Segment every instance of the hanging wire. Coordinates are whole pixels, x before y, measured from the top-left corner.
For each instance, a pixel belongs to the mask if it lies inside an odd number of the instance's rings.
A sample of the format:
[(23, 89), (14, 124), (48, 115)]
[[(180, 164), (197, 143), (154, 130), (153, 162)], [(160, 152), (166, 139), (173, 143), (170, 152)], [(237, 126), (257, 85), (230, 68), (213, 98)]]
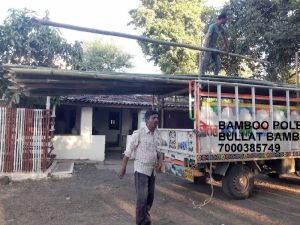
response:
[[(210, 183), (211, 193), (209, 197), (207, 198), (202, 202), (197, 202), (194, 200), (190, 198), (190, 201), (192, 201), (193, 208), (197, 209), (201, 209), (212, 201), (214, 194), (214, 190), (212, 174), (212, 160), (211, 162), (212, 157), (211, 138), (211, 136), (209, 136), (209, 156), (210, 161), (209, 166), (210, 164), (209, 173)], [(207, 123), (210, 128), (211, 124), (211, 119), (210, 121), (211, 115), (211, 111), (208, 110), (210, 106), (210, 101), (209, 103), (210, 97), (210, 88), (209, 79), (207, 83), (208, 91), (206, 110), (206, 116), (208, 119), (208, 123)], [(195, 167), (197, 165), (194, 165), (194, 169)], [(198, 109), (196, 110), (201, 110), (199, 109)]]

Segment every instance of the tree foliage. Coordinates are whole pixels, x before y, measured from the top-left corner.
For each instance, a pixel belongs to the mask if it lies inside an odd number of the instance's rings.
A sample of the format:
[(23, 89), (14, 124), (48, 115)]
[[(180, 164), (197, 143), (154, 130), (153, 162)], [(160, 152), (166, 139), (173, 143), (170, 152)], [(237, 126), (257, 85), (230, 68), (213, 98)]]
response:
[[(49, 67), (83, 70), (90, 70), (113, 71), (122, 69), (132, 67), (130, 60), (132, 56), (123, 52), (118, 48), (112, 45), (106, 44), (99, 40), (82, 44), (77, 41), (73, 44), (68, 43), (61, 35), (58, 29), (52, 27), (40, 25), (34, 22), (31, 18), (36, 16), (35, 12), (26, 9), (22, 10), (10, 9), (7, 17), (0, 27), (0, 69), (2, 64), (13, 64), (34, 66)], [(0, 99), (2, 95), (9, 102), (19, 99), (20, 95), (7, 89), (8, 81), (3, 78), (3, 71), (0, 71)], [(47, 12), (44, 19), (49, 19)], [(23, 103), (27, 101), (23, 99)]]
[[(237, 76), (246, 72), (243, 71), (253, 71), (252, 76), (256, 78), (277, 81), (287, 81), (294, 72), (295, 52), (299, 49), (300, 37), (300, 0), (231, 0), (219, 11), (204, 6), (201, 0), (141, 0), (142, 5), (130, 12), (132, 19), (131, 23), (137, 28), (141, 28), (144, 35), (150, 38), (172, 41), (195, 45), (200, 45), (200, 38), (207, 30), (209, 24), (215, 22), (217, 15), (221, 12), (227, 12), (229, 19), (226, 29), (230, 42), (230, 51), (239, 54), (266, 60), (271, 63), (267, 65), (263, 65), (255, 62), (244, 61), (239, 58), (222, 55), (222, 69), (226, 71), (226, 74)], [(162, 46), (148, 43), (140, 43), (144, 54), (160, 66), (162, 71), (166, 73), (179, 73), (196, 72), (198, 65), (197, 53), (185, 49)]]
[[(141, 0), (141, 5), (136, 9), (131, 10), (130, 14), (133, 20), (129, 23), (141, 29), (144, 36), (151, 38), (200, 46), (200, 35), (204, 24), (199, 20), (199, 15), (209, 9), (204, 6), (203, 1), (199, 0)], [(160, 66), (161, 70), (165, 73), (171, 74), (176, 73), (185, 73), (196, 72), (198, 68), (198, 56), (197, 52), (182, 48), (178, 48), (142, 42), (139, 42), (144, 54), (149, 57), (148, 60), (153, 60), (155, 64)], [(206, 14), (202, 16), (206, 18)]]
[(4, 20), (4, 24), (0, 26), (0, 64), (6, 63), (26, 65), (45, 66), (57, 66), (57, 64), (60, 60), (65, 62), (67, 66), (71, 66), (76, 60), (80, 59), (80, 43), (69, 44), (61, 35), (57, 29), (46, 26), (42, 26), (32, 21), (31, 18), (35, 15), (34, 11), (10, 9), (8, 17)]
[(96, 40), (88, 42), (83, 43), (83, 54), (82, 61), (80, 65), (81, 70), (104, 71), (120, 71), (126, 68), (131, 68), (133, 64), (129, 61), (134, 57), (129, 54), (124, 52), (119, 48), (111, 44), (105, 43), (100, 39), (96, 39)]
[[(257, 63), (247, 63), (250, 68), (255, 71), (255, 75), (260, 78), (276, 81), (286, 81), (289, 79), (294, 66), (295, 53), (298, 49), (300, 42), (300, 0), (232, 0), (226, 4), (222, 10), (226, 12), (229, 16), (228, 31), (230, 37), (231, 51), (239, 54), (252, 56), (253, 57), (267, 60), (271, 63), (263, 66)], [(241, 64), (240, 60), (236, 58), (225, 59), (225, 64), (231, 65), (224, 68), (228, 73), (235, 74), (238, 70)]]
[[(26, 9), (22, 10), (10, 9), (8, 17), (4, 21), (3, 25), (0, 25), (0, 66), (3, 64), (9, 64), (30, 65), (37, 66), (58, 67), (62, 66), (67, 67), (72, 67), (76, 68), (81, 59), (82, 53), (81, 43), (77, 42), (70, 44), (63, 38), (57, 29), (51, 27), (38, 25), (30, 19), (36, 14), (34, 12)], [(4, 93), (7, 95), (12, 94), (6, 89), (7, 85), (7, 81), (3, 79), (0, 79), (0, 84), (1, 88), (0, 93), (1, 97)], [(1, 77), (3, 76), (3, 72)]]

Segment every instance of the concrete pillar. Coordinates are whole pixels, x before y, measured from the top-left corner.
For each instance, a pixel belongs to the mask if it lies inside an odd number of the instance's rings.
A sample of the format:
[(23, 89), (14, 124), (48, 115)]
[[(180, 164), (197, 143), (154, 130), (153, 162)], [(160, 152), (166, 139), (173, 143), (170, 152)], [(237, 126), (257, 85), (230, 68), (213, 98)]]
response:
[(138, 113), (138, 129), (142, 128), (140, 127), (144, 127), (146, 126), (145, 121), (145, 116), (146, 110), (140, 110)]
[(93, 108), (89, 107), (84, 107), (82, 108), (81, 109), (81, 125), (80, 129), (81, 133), (81, 136), (91, 136), (92, 134), (92, 120)]
[(50, 96), (47, 96), (46, 101), (46, 110), (50, 110), (50, 98), (51, 100)]

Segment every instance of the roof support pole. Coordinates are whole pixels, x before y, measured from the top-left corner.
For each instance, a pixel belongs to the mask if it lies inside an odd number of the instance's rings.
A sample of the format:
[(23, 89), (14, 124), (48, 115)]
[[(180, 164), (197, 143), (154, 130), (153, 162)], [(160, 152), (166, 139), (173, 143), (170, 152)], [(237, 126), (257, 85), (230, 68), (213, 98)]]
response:
[[(296, 83), (298, 89), (299, 87), (299, 71), (298, 73), (299, 65), (299, 55), (300, 51), (297, 51), (295, 57), (296, 63), (295, 61), (296, 67)], [(297, 92), (297, 98), (299, 98), (299, 89)], [(299, 102), (297, 104), (299, 107)]]
[(164, 128), (164, 97), (159, 96), (158, 99), (158, 103), (160, 114), (160, 128)]
[(50, 110), (50, 96), (47, 96), (46, 101), (46, 109), (49, 110)]

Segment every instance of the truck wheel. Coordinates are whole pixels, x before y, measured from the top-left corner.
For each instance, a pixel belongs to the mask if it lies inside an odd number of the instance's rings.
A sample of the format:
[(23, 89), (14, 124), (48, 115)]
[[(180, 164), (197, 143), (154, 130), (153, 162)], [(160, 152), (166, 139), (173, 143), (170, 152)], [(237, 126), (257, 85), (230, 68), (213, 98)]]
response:
[(230, 192), (229, 187), (229, 179), (226, 179), (224, 175), (223, 177), (222, 182), (222, 189), (225, 194), (227, 197), (231, 198), (233, 197)]
[[(236, 164), (238, 165), (233, 165), (229, 170), (223, 179), (222, 184), (224, 185), (223, 190), (226, 195), (235, 199), (244, 199), (248, 198), (251, 194), (253, 190), (254, 186), (254, 174), (249, 167), (245, 166), (246, 165)], [(226, 193), (228, 191), (229, 195)]]

